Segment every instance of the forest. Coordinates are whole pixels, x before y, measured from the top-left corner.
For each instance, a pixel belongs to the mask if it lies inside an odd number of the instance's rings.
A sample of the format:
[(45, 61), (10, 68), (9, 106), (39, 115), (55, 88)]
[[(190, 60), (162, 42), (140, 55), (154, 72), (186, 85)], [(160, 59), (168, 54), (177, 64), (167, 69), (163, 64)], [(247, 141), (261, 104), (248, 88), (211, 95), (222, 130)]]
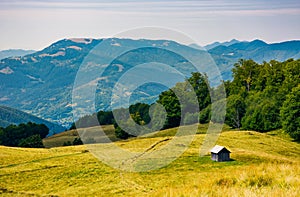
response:
[[(283, 62), (272, 60), (269, 62), (257, 63), (252, 60), (248, 60), (240, 59), (234, 66), (232, 71), (233, 79), (230, 81), (224, 81), (226, 93), (226, 99), (219, 100), (211, 99), (211, 95), (218, 95), (221, 91), (219, 87), (209, 87), (208, 78), (205, 73), (192, 73), (191, 77), (182, 82), (178, 83), (172, 88), (161, 93), (157, 101), (150, 105), (142, 103), (138, 103), (130, 106), (128, 110), (124, 108), (106, 112), (102, 111), (79, 119), (71, 128), (80, 127), (86, 127), (109, 124), (114, 124), (116, 136), (122, 139), (161, 129), (172, 128), (184, 124), (216, 122), (223, 123), (223, 119), (216, 116), (212, 120), (211, 113), (212, 103), (226, 103), (226, 110), (225, 123), (231, 127), (236, 129), (249, 130), (264, 132), (281, 128), (293, 138), (298, 141), (300, 140), (300, 60), (296, 60), (290, 59)], [(143, 131), (135, 125), (145, 125), (150, 131)], [(118, 115), (120, 119), (117, 123), (114, 119), (114, 115)], [(130, 133), (129, 131), (123, 128), (130, 128)], [(165, 110), (160, 110), (162, 106)]]
[(42, 140), (44, 138), (49, 134), (49, 129), (46, 125), (42, 124), (38, 124), (30, 122), (26, 123), (22, 123), (18, 125), (9, 125), (8, 127), (4, 128), (0, 128), (0, 145), (9, 146), (19, 147), (38, 148), (43, 148), (44, 146)]

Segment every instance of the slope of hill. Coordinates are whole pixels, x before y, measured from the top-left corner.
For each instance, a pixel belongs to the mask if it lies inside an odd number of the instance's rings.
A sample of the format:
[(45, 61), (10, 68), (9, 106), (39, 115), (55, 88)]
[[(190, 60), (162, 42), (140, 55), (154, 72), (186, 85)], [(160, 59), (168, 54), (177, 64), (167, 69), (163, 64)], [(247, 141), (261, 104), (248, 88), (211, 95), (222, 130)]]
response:
[[(64, 144), (65, 143), (70, 142), (72, 143), (73, 142), (75, 138), (79, 138), (79, 136), (78, 132), (85, 132), (83, 131), (92, 132), (98, 132), (99, 130), (100, 129), (108, 136), (111, 141), (120, 141), (121, 139), (116, 138), (115, 134), (115, 130), (113, 125), (102, 125), (101, 128), (99, 126), (87, 128), (82, 129), (74, 130), (65, 131), (43, 139), (43, 143), (46, 148), (50, 148), (63, 146)], [(92, 139), (94, 140), (98, 143), (105, 143), (109, 142), (102, 136), (99, 135), (98, 134), (96, 139)]]
[[(212, 56), (221, 72), (224, 80), (231, 79), (231, 70), (234, 64), (241, 58), (250, 58), (260, 62), (272, 59), (283, 60), (290, 58), (300, 58), (300, 41), (293, 41), (275, 44), (268, 44), (258, 40), (250, 42), (238, 42), (234, 40), (220, 45), (206, 52), (171, 41), (163, 40), (136, 40), (111, 38), (107, 39), (64, 39), (55, 43), (41, 51), (21, 57), (13, 57), (0, 60), (0, 105), (9, 106), (21, 110), (58, 124), (68, 127), (73, 121), (72, 107), (78, 103), (72, 103), (72, 93), (77, 72), (84, 63), (85, 68), (79, 71), (87, 75), (81, 78), (81, 86), (76, 89), (91, 87), (96, 84), (96, 91), (95, 106), (96, 110), (110, 110), (112, 90), (117, 85), (119, 80), (125, 74), (132, 84), (142, 80), (150, 76), (157, 79), (168, 79), (166, 83), (171, 87), (192, 73), (198, 70), (180, 54), (184, 54), (189, 58), (196, 58), (197, 66), (204, 72), (214, 73), (215, 68), (211, 64), (208, 56)], [(130, 103), (142, 102), (153, 103), (161, 92), (169, 88), (157, 83), (152, 83), (147, 83), (137, 88), (134, 92), (130, 93), (128, 85), (122, 86), (124, 93), (121, 98), (131, 97)], [(80, 95), (85, 106), (92, 106), (93, 100), (85, 93)], [(83, 114), (90, 114), (94, 112), (91, 108), (84, 109), (77, 110)], [(152, 64), (150, 68), (146, 68), (145, 64), (154, 61), (160, 64)], [(131, 72), (134, 65), (144, 65)], [(175, 74), (174, 69), (186, 76)], [(163, 64), (168, 65), (174, 70), (164, 67)], [(97, 47), (101, 42), (101, 48)], [(91, 72), (94, 69), (98, 71)]]
[(24, 112), (8, 107), (4, 106), (0, 106), (0, 127), (6, 127), (12, 124), (18, 125), (18, 124), (22, 123), (33, 122), (39, 124), (45, 124), (49, 129), (49, 134), (52, 135), (55, 133), (57, 133), (61, 132), (65, 130), (65, 128), (61, 126), (42, 119)]
[(14, 49), (9, 49), (11, 50), (6, 50), (0, 51), (0, 60), (5, 58), (19, 56), (23, 56), (34, 53), (36, 51), (30, 50)]
[[(231, 131), (222, 133), (219, 138), (217, 144), (225, 146), (230, 149), (232, 161), (228, 162), (212, 162), (209, 156), (199, 157), (199, 148), (205, 136), (204, 134), (197, 134), (185, 153), (172, 163), (160, 169), (147, 172), (127, 172), (114, 169), (93, 157), (87, 150), (85, 146), (65, 147), (46, 149), (32, 149), (0, 147), (0, 194), (7, 196), (100, 196), (282, 196), (291, 197), (300, 195), (300, 167), (300, 145), (287, 138), (283, 138), (266, 133), (260, 133), (248, 131)], [(116, 142), (116, 145), (128, 150), (141, 152), (146, 151), (155, 144), (169, 137), (145, 138)]]

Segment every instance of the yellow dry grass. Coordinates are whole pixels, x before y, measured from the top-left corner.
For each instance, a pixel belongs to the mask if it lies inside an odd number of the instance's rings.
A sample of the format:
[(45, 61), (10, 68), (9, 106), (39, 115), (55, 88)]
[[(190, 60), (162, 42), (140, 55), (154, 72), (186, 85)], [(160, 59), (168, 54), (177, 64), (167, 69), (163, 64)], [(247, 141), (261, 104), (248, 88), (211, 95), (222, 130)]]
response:
[[(114, 169), (98, 160), (90, 153), (86, 151), (86, 146), (76, 146), (45, 149), (35, 149), (0, 147), (0, 196), (7, 196), (248, 196), (300, 196), (300, 144), (279, 135), (264, 134), (247, 131), (230, 131), (221, 133), (217, 143), (228, 147), (232, 152), (233, 161), (227, 162), (212, 162), (209, 156), (199, 157), (199, 148), (205, 136), (204, 134), (197, 134), (186, 152), (170, 164), (160, 169), (148, 172), (125, 172)], [(143, 151), (153, 144), (167, 138), (173, 138), (164, 131), (161, 136), (157, 134), (151, 138), (141, 138), (115, 142), (120, 147), (130, 150)]]

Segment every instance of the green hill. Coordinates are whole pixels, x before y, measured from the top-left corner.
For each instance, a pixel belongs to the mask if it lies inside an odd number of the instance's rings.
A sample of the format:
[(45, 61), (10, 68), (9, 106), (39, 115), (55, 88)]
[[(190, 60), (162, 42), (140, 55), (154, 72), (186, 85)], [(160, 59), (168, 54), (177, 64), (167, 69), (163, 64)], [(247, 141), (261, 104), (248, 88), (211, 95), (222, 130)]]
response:
[[(248, 131), (234, 131), (222, 132), (218, 140), (217, 144), (225, 146), (232, 152), (231, 156), (233, 160), (229, 162), (212, 162), (209, 156), (199, 157), (199, 149), (205, 136), (202, 132), (201, 126), (198, 133), (186, 152), (169, 165), (157, 170), (146, 172), (125, 172), (114, 169), (95, 158), (87, 149), (86, 145), (43, 149), (35, 149), (0, 147), (0, 195), (5, 196), (288, 196), (300, 196), (300, 144), (283, 135), (280, 130), (275, 132), (263, 133)], [(172, 137), (174, 131), (168, 130), (149, 138), (139, 138), (116, 142), (118, 146), (131, 151), (145, 151), (158, 142)]]
[(19, 110), (14, 109), (9, 107), (4, 106), (0, 106), (0, 127), (6, 127), (12, 124), (18, 125), (18, 124), (22, 123), (33, 122), (39, 124), (45, 124), (49, 129), (50, 135), (52, 134), (61, 132), (65, 130), (65, 128), (61, 126), (42, 119), (24, 112)]

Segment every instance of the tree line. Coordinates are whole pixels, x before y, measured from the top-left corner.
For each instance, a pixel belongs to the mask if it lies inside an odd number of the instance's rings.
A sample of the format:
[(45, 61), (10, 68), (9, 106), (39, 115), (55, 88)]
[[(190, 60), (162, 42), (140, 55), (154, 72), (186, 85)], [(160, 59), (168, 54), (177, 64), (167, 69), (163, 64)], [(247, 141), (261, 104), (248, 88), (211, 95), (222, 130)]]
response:
[[(207, 75), (200, 73), (192, 73), (191, 77), (182, 82), (178, 83), (173, 87), (168, 90), (161, 93), (156, 103), (150, 105), (142, 103), (133, 104), (128, 109), (123, 108), (107, 112), (101, 111), (92, 115), (83, 117), (77, 121), (76, 126), (82, 127), (86, 127), (109, 124), (114, 124), (116, 136), (123, 139), (134, 136), (153, 131), (156, 129), (164, 129), (176, 127), (183, 124), (206, 123), (210, 121), (222, 123), (222, 117), (214, 116), (213, 121), (211, 113), (212, 103), (226, 103), (226, 110), (225, 123), (233, 128), (251, 130), (263, 132), (281, 128), (296, 140), (300, 140), (300, 60), (289, 59), (283, 62), (273, 60), (259, 64), (251, 60), (241, 60), (235, 64), (232, 70), (233, 76), (233, 80), (224, 82), (226, 93), (226, 99), (221, 100), (216, 99), (222, 90), (220, 87), (210, 87)], [(120, 119), (117, 123), (114, 119), (114, 114), (117, 114)], [(145, 126), (142, 130), (137, 125)], [(212, 101), (211, 96), (212, 94), (215, 100)]]
[(44, 138), (49, 134), (49, 129), (46, 125), (42, 124), (38, 124), (30, 122), (26, 123), (22, 123), (18, 125), (10, 125), (5, 128), (1, 128), (0, 126), (0, 144), (6, 146), (20, 147), (39, 148), (43, 148), (44, 146), (42, 140)]
[(251, 60), (241, 60), (233, 66), (233, 80), (225, 82), (227, 93), (227, 108), (226, 123), (234, 128), (239, 128), (253, 130), (263, 132), (281, 128), (288, 133), (296, 140), (300, 140), (300, 60), (289, 59), (288, 61), (280, 62), (273, 60), (259, 64)]

